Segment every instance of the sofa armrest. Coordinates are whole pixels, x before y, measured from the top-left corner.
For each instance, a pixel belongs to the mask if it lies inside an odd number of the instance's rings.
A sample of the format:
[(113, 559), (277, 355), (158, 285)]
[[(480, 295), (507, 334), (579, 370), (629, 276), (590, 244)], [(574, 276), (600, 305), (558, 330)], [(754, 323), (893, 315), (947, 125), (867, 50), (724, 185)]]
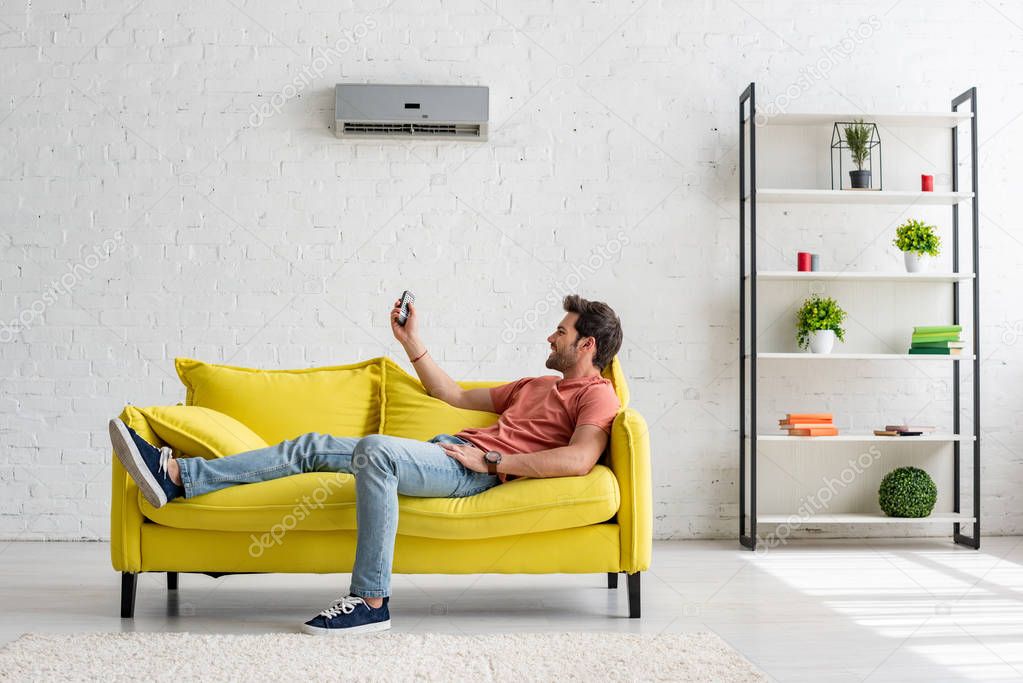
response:
[[(136, 572), (141, 570), (141, 530), (144, 520), (139, 503), (139, 490), (132, 478), (123, 468), (116, 456), (112, 454), (111, 519), (110, 537), (111, 559), (114, 570), (125, 572)], [(149, 443), (159, 446), (163, 444), (138, 409), (129, 405), (124, 410), (119, 417)]]
[(648, 430), (645, 420), (638, 412), (629, 407), (620, 412), (613, 423), (610, 442), (610, 466), (618, 481), (621, 497), (621, 503), (617, 515), (620, 531), (621, 555), (621, 570), (631, 573), (649, 569), (652, 546), (652, 495)]

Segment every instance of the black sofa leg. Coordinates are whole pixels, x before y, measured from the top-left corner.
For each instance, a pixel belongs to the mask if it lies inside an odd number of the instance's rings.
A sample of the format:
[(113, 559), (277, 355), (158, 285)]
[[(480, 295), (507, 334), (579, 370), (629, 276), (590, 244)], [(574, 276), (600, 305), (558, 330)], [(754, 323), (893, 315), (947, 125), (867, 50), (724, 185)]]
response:
[(607, 572), (607, 589), (616, 589), (618, 586), (618, 573), (612, 572)]
[(137, 573), (127, 572), (122, 572), (121, 581), (121, 618), (133, 618), (134, 614), (136, 590), (137, 586)]
[(168, 590), (178, 590), (178, 572), (167, 572), (167, 586)]
[(641, 572), (627, 574), (627, 584), (628, 592), (629, 614), (629, 618), (641, 618), (640, 580)]

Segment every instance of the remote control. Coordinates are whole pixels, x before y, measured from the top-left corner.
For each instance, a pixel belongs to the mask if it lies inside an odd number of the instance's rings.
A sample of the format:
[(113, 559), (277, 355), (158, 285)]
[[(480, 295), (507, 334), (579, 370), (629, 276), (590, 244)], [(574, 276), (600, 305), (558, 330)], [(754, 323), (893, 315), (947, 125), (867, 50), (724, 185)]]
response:
[(415, 296), (411, 291), (405, 290), (402, 294), (400, 302), (400, 308), (399, 315), (396, 322), (402, 327), (406, 324), (408, 317), (408, 305), (415, 302)]

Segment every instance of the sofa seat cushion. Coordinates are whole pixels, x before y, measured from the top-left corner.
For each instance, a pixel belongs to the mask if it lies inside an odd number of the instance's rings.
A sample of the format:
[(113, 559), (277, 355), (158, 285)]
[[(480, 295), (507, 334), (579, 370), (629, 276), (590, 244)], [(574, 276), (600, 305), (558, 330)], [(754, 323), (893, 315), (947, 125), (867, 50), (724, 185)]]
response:
[[(440, 539), (481, 539), (580, 527), (607, 521), (617, 512), (620, 500), (617, 480), (607, 467), (598, 465), (586, 476), (542, 479), (520, 479), (499, 485), (483, 493), (463, 498), (422, 498), (399, 496), (399, 534)], [(178, 498), (159, 509), (153, 509), (139, 494), (139, 504), (145, 517), (158, 524), (177, 528), (252, 533), (254, 547), (277, 543), (290, 530), (352, 530), (356, 529), (355, 482), (351, 475), (337, 473), (315, 472), (290, 476), (270, 481), (233, 487), (188, 499)]]

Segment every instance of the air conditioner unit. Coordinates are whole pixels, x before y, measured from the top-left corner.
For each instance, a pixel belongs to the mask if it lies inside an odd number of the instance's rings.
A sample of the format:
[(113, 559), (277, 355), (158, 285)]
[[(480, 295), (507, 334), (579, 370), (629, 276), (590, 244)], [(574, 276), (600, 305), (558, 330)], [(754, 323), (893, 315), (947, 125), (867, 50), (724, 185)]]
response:
[(443, 139), (486, 140), (489, 115), (489, 87), (480, 86), (384, 85), (380, 84), (337, 84), (335, 92), (335, 135), (340, 138)]

